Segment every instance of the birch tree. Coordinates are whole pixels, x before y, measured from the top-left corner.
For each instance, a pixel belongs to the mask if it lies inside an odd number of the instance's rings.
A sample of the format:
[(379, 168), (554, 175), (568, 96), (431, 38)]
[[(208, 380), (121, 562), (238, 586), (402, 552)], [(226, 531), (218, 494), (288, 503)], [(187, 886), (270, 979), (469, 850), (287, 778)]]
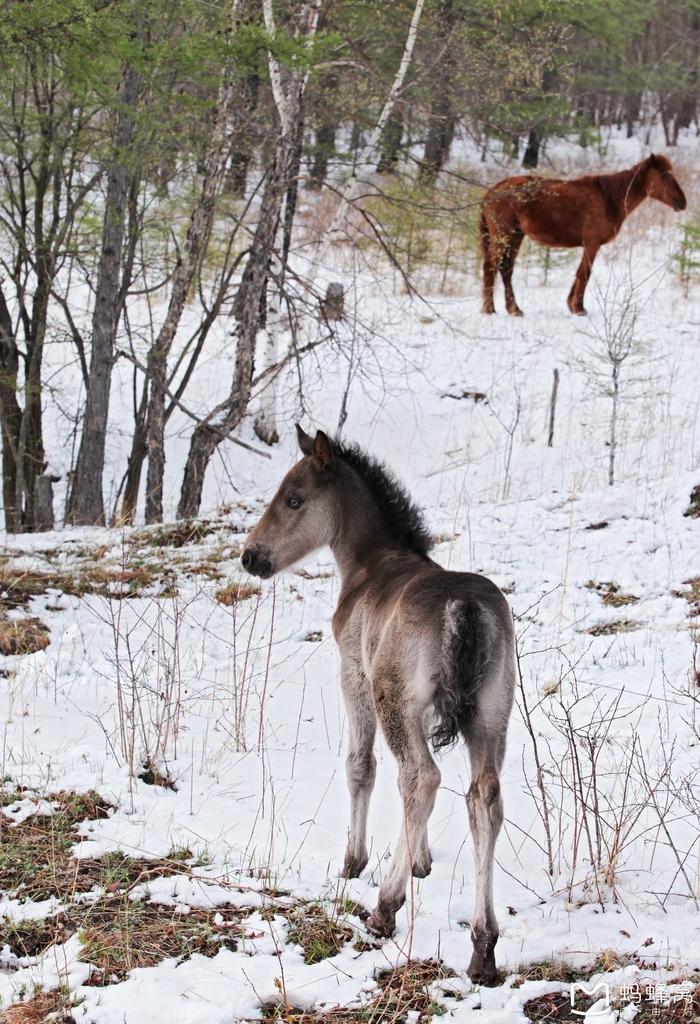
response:
[(406, 77), (411, 64), (424, 4), (424, 0), (416, 0), (410, 25), (402, 55), (394, 80), (379, 117), (356, 161), (352, 172), (340, 193), (340, 199), (329, 227), (319, 240), (314, 262), (319, 267), (325, 266), (331, 247), (345, 239), (343, 229), (346, 222), (349, 209), (358, 198), (365, 186), (360, 176), (361, 169), (366, 167), (378, 145), (404, 88)]
[[(271, 249), (265, 320), (264, 368), (273, 367), (278, 360), (287, 326), (285, 311), (285, 271), (295, 210), (300, 160), (300, 149), (303, 130), (303, 104), (309, 73), (308, 69), (285, 68), (270, 49), (268, 53), (268, 68), (275, 106), (281, 129), (280, 147), (285, 151), (282, 188), (274, 240)], [(259, 411), (255, 421), (255, 434), (268, 446), (280, 440), (276, 421), (277, 409), (277, 375), (273, 374), (261, 395)], [(318, 22), (318, 3), (308, 3), (302, 9), (300, 31), (305, 32), (307, 47), (313, 42)], [(273, 39), (276, 31), (272, 0), (263, 0), (263, 12), (266, 30)]]
[[(294, 200), (290, 195), (290, 187), (298, 170), (299, 143), (302, 131), (302, 103), (308, 72), (300, 68), (283, 68), (279, 60), (271, 56), (267, 65), (280, 126), (270, 166), (267, 171), (257, 224), (235, 305), (235, 329), (236, 349), (232, 385), (229, 393), (194, 430), (186, 463), (178, 509), (178, 518), (192, 517), (199, 511), (206, 468), (217, 446), (238, 427), (248, 409), (252, 391), (256, 343), (261, 324), (261, 309), (266, 321), (266, 361), (269, 368), (274, 364), (283, 327), (282, 306), (284, 299), (284, 233), (291, 234)], [(308, 46), (315, 36), (318, 22), (318, 4), (317, 0), (302, 5), (298, 21), (297, 36), (304, 36)], [(258, 434), (266, 439), (274, 439), (275, 392), (268, 391), (258, 418)], [(267, 32), (274, 37), (276, 29), (270, 0), (262, 0)], [(269, 298), (267, 292), (272, 271), (273, 278)]]

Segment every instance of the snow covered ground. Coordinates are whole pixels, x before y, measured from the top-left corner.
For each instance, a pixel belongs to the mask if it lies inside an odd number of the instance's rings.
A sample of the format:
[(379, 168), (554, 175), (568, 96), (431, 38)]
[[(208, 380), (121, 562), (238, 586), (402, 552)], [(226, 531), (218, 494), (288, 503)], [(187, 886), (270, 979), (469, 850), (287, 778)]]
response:
[[(523, 1021), (522, 1004), (545, 991), (569, 991), (565, 981), (514, 981), (530, 963), (561, 961), (583, 971), (604, 964), (612, 987), (647, 979), (662, 984), (700, 971), (699, 697), (695, 639), (700, 629), (689, 581), (700, 573), (700, 521), (684, 516), (692, 487), (700, 482), (700, 291), (678, 281), (679, 219), (657, 204), (647, 204), (596, 263), (584, 320), (571, 317), (564, 304), (578, 256), (558, 257), (546, 269), (540, 250), (525, 250), (514, 279), (524, 318), (495, 317), (479, 314), (479, 283), (473, 272), (452, 273), (444, 290), (426, 270), (420, 299), (407, 297), (384, 264), (369, 268), (363, 254), (342, 345), (322, 349), (305, 367), (303, 411), (291, 373), (283, 392), (285, 435), (269, 461), (227, 445), (211, 466), (202, 514), (213, 530), (179, 548), (150, 544), (148, 530), (75, 530), (8, 540), (4, 570), (70, 571), (91, 561), (126, 574), (145, 568), (157, 579), (128, 601), (51, 592), (34, 598), (29, 609), (50, 627), (51, 643), (38, 654), (2, 660), (2, 771), (7, 789), (29, 786), (28, 800), (63, 789), (96, 790), (117, 808), (75, 846), (80, 858), (120, 849), (135, 857), (168, 857), (177, 847), (191, 850), (192, 872), (147, 882), (149, 898), (177, 907), (249, 906), (239, 948), (133, 970), (123, 982), (95, 988), (77, 935), (38, 958), (7, 962), (0, 976), (0, 1007), (40, 985), (67, 984), (79, 1001), (75, 1019), (108, 1024), (221, 1024), (259, 1016), (265, 1003), (321, 1008), (362, 1004), (373, 997), (378, 972), (412, 958), (439, 959), (457, 975), (434, 994), (455, 1021), (495, 1024)], [(339, 583), (327, 551), (228, 608), (215, 598), (221, 587), (243, 581), (237, 548), (295, 455), (293, 420), (334, 431), (349, 381), (344, 438), (356, 440), (396, 470), (427, 514), (441, 564), (486, 573), (507, 591), (516, 617), (522, 674), (503, 777), (506, 822), (497, 848), (496, 907), (501, 933), (496, 955), (505, 980), (496, 989), (473, 989), (464, 973), (470, 950), (468, 922), (475, 890), (464, 794), (469, 784), (466, 751), (458, 747), (441, 757), (442, 782), (430, 828), (434, 871), (414, 887), (392, 940), (371, 943), (355, 906), (371, 907), (401, 824), (392, 756), (379, 740), (379, 773), (370, 813), (371, 863), (359, 881), (339, 879), (348, 815), (344, 768), (344, 717), (330, 622)], [(366, 944), (307, 965), (301, 946), (286, 941), (290, 923), (278, 909), (297, 899), (345, 906), (343, 920)], [(610, 368), (603, 355), (603, 335), (624, 301), (635, 306), (634, 346), (622, 369), (615, 483), (609, 487)], [(223, 324), (187, 395), (190, 407), (207, 409), (228, 385), (230, 354)], [(175, 416), (168, 444), (168, 501), (174, 506), (191, 425)], [(123, 469), (129, 400), (125, 377), (124, 395), (115, 394), (111, 465), (115, 476)], [(146, 750), (175, 783), (172, 790), (133, 779)], [(57, 905), (9, 898), (0, 901), (0, 915), (42, 917)], [(546, 446), (553, 369), (560, 373), (553, 446)], [(52, 463), (65, 459), (65, 422), (58, 414)], [(590, 1019), (614, 1022), (616, 1011)], [(638, 158), (622, 150), (621, 165)], [(256, 443), (249, 424), (241, 436)]]

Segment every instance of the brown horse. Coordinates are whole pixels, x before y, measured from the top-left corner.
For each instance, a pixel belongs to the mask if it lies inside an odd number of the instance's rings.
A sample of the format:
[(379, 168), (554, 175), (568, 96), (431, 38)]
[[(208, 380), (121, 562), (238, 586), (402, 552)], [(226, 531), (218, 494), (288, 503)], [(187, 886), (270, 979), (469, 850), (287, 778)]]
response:
[(507, 312), (515, 316), (523, 315), (515, 299), (512, 284), (513, 267), (521, 244), (525, 235), (544, 246), (567, 248), (583, 247), (583, 254), (567, 302), (570, 312), (585, 316), (583, 298), (594, 261), (600, 247), (616, 237), (625, 219), (647, 198), (654, 198), (678, 211), (686, 209), (686, 198), (674, 175), (671, 163), (664, 155), (653, 155), (624, 171), (603, 175), (588, 175), (571, 180), (549, 179), (533, 176), (519, 176), (506, 179), (489, 189), (483, 197), (480, 227), (483, 256), (483, 313), (495, 313), (493, 294), (496, 272), (500, 271), (504, 285)]
[(330, 546), (340, 571), (341, 587), (332, 627), (341, 655), (340, 680), (349, 722), (347, 777), (351, 799), (350, 829), (343, 871), (347, 877), (358, 877), (369, 861), (366, 840), (368, 805), (375, 778), (374, 738), (378, 721), (398, 765), (404, 823), (368, 927), (381, 936), (391, 935), (410, 875), (423, 878), (432, 870), (427, 828), (441, 775), (428, 746), (445, 747), (461, 738), (468, 746), (473, 776), (467, 799), (476, 863), (476, 906), (470, 923), (474, 950), (468, 971), (472, 980), (491, 984), (497, 978), (494, 949), (499, 932), (492, 899), (494, 848), (503, 817), (499, 780), (515, 686), (515, 652), (513, 622), (507, 601), (495, 584), (479, 574), (447, 571), (429, 557), (431, 539), (420, 513), (397, 481), (378, 463), (358, 448), (332, 441), (320, 430), (313, 439), (297, 426), (301, 459), (290, 469), (246, 543), (241, 558), (245, 570), (266, 580), (322, 546)]

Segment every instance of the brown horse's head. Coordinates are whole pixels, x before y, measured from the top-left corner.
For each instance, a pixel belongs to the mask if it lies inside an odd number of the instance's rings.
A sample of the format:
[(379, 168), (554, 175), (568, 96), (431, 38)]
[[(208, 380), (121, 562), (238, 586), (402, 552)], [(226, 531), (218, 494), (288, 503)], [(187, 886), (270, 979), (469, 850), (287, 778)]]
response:
[(674, 175), (672, 165), (669, 159), (662, 155), (653, 154), (645, 160), (646, 165), (645, 182), (647, 196), (656, 199), (678, 211), (684, 210), (687, 204), (685, 195)]
[(336, 531), (337, 514), (334, 488), (330, 486), (335, 478), (334, 453), (331, 443), (325, 433), (319, 430), (313, 439), (297, 425), (298, 442), (303, 456), (287, 473), (270, 503), (247, 539), (241, 558), (243, 568), (249, 573), (266, 579), (287, 568), (308, 554), (331, 543)]

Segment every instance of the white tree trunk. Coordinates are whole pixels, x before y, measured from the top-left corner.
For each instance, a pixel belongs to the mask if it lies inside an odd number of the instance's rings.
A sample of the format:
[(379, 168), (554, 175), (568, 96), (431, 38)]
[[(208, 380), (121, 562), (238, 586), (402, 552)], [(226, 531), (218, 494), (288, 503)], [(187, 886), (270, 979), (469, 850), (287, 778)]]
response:
[[(280, 121), (282, 138), (279, 145), (287, 150), (285, 192), (281, 203), (270, 264), (270, 270), (267, 288), (265, 342), (263, 356), (264, 369), (268, 369), (278, 362), (289, 326), (286, 320), (284, 296), (284, 237), (291, 181), (288, 172), (293, 168), (297, 142), (301, 134), (302, 105), (308, 79), (308, 72), (285, 71), (272, 53), (268, 53), (269, 74), (275, 104)], [(259, 409), (254, 428), (257, 435), (264, 443), (272, 444), (280, 440), (277, 425), (278, 386), (276, 374), (272, 374), (260, 397)], [(304, 4), (300, 16), (301, 29), (306, 31), (306, 46), (310, 45), (316, 33), (320, 0)], [(276, 32), (272, 0), (262, 0), (263, 12), (266, 30), (272, 36)]]
[(317, 268), (324, 268), (331, 246), (344, 240), (343, 228), (349, 208), (363, 189), (364, 184), (358, 176), (357, 169), (367, 164), (381, 137), (383, 131), (401, 93), (412, 57), (425, 0), (416, 0), (413, 14), (403, 53), (392, 87), (379, 117), (356, 163), (355, 169), (342, 190), (339, 203), (330, 226), (319, 240), (316, 254), (313, 261)]

